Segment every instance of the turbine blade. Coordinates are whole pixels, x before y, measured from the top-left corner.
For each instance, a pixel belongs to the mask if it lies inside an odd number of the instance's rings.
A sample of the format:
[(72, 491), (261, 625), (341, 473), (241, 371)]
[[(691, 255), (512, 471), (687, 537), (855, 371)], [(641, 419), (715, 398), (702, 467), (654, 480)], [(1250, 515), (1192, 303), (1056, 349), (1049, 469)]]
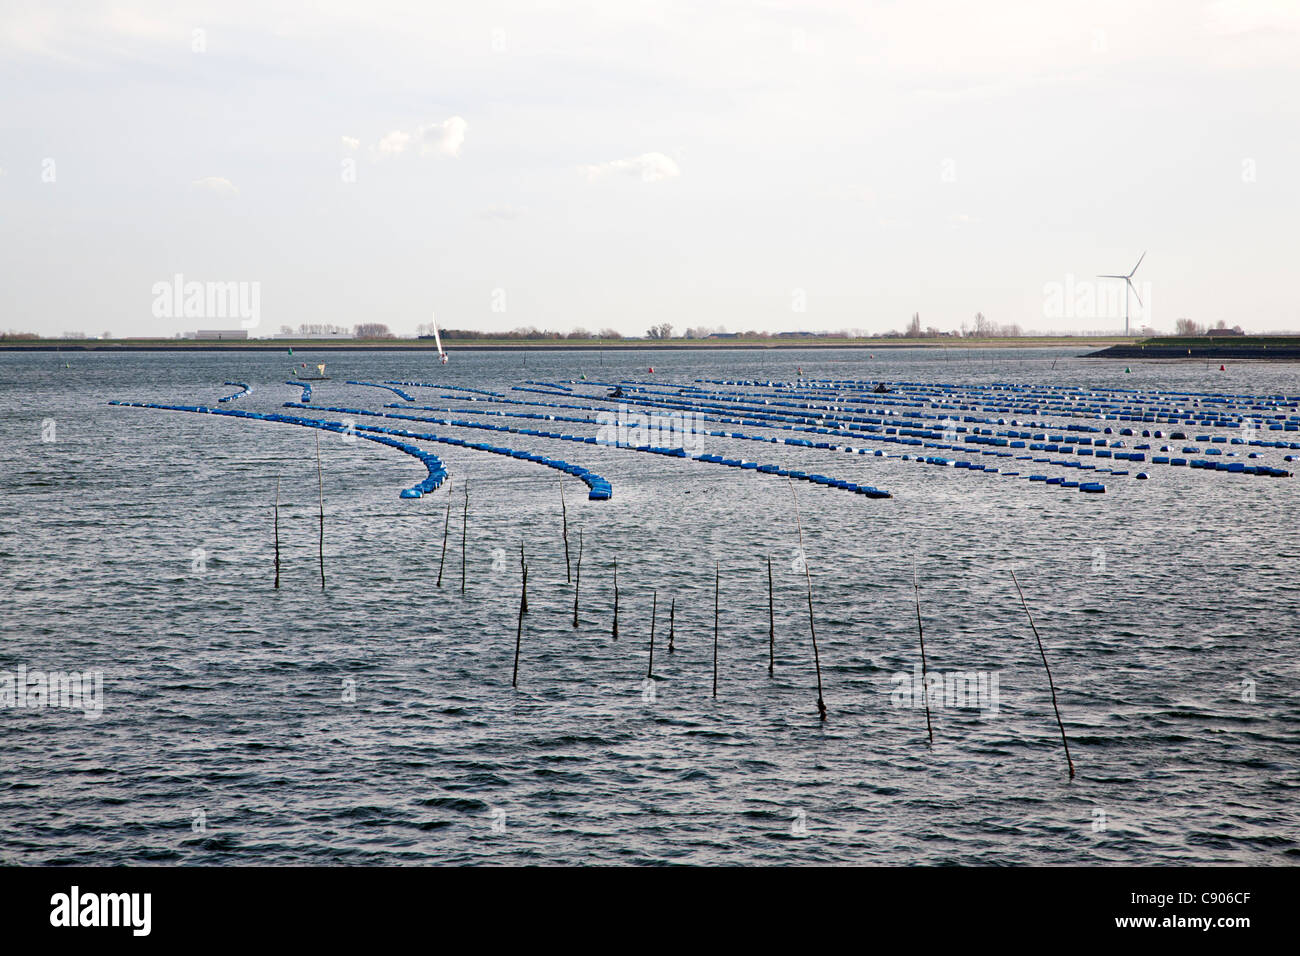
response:
[(1135, 273), (1143, 260), (1145, 256), (1145, 250), (1140, 257), (1137, 263), (1128, 275), (1127, 277), (1131, 278)]
[(1128, 286), (1133, 292), (1138, 301), (1140, 306), (1144, 305), (1135, 287), (1130, 280), (1126, 276), (1126, 282)]
[(1113, 278), (1123, 278), (1127, 279), (1129, 277), (1122, 275), (1117, 275), (1103, 274), (1096, 277)]

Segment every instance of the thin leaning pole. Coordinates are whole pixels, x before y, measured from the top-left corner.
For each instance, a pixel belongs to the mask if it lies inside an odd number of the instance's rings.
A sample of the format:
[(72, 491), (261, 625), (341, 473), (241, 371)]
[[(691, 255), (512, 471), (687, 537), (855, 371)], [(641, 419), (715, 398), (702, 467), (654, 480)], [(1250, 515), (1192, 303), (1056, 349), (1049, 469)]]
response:
[(467, 529), (468, 507), (468, 481), (465, 481), (464, 506), (462, 528), (461, 557), (461, 594), (464, 595), (466, 588), (466, 545)]
[(718, 664), (719, 609), (719, 597), (720, 563), (715, 561), (715, 603), (714, 626), (713, 655), (713, 676), (712, 697), (717, 698)]
[(274, 588), (279, 590), (280, 584), (280, 553), (278, 529), (279, 517), (280, 475), (277, 475), (275, 504), (274, 509)]
[(524, 545), (521, 541), (520, 548), (520, 559), (523, 576), (523, 587), (521, 597), (521, 613), (528, 614), (528, 607), (526, 583), (527, 577), (527, 567), (525, 561), (525, 552)]
[(613, 607), (612, 640), (618, 640), (618, 623), (619, 597), (617, 560), (615, 557), (614, 562), (614, 602)]
[(675, 622), (675, 596), (671, 600), (670, 609), (669, 639), (668, 650), (670, 654), (674, 652)]
[(818, 689), (818, 696), (817, 705), (820, 719), (824, 722), (827, 718), (827, 711), (824, 701), (822, 680), (820, 668), (819, 653), (815, 629), (810, 571), (806, 553), (803, 546), (801, 519), (798, 507), (797, 493), (792, 479), (789, 479), (793, 497), (799, 542), (799, 552), (804, 566), (807, 590), (807, 598), (810, 622), (810, 630), (813, 648)]
[(566, 582), (572, 582), (570, 559), (570, 552), (569, 541), (567, 531), (567, 509), (564, 494), (564, 486), (562, 481), (560, 484), (562, 511), (562, 535), (565, 552), (566, 566)]
[(922, 621), (919, 600), (919, 589), (917, 583), (916, 562), (915, 555), (913, 555), (913, 579), (919, 642), (922, 666), (922, 679), (929, 745), (933, 746), (933, 735), (928, 695), (927, 663), (924, 645)]
[(325, 578), (323, 542), (323, 529), (324, 525), (323, 506), (323, 476), (320, 451), (319, 432), (316, 432), (316, 453), (318, 469), (319, 532), (318, 541), (320, 575), (322, 591), (326, 587)]
[(523, 549), (521, 545), (521, 597), (517, 623), (517, 629), (512, 680), (512, 687), (517, 687), (517, 682), (520, 652), (523, 619), (527, 609), (527, 601), (526, 597), (528, 569), (524, 560)]
[(445, 512), (444, 535), (442, 545), (440, 563), (436, 586), (440, 588), (442, 581), (445, 562), (449, 529), (450, 509), (451, 505), (449, 492)]
[(1043, 645), (1026, 602), (1021, 588), (1012, 569), (1011, 575), (1015, 584), (1030, 625), (1036, 639), (1044, 667), (1048, 677), (1054, 711), (1061, 734), (1070, 779), (1074, 778), (1075, 772), (1068, 746), (1068, 742), (1059, 711), (1054, 683), (1050, 669), (1047, 662)]

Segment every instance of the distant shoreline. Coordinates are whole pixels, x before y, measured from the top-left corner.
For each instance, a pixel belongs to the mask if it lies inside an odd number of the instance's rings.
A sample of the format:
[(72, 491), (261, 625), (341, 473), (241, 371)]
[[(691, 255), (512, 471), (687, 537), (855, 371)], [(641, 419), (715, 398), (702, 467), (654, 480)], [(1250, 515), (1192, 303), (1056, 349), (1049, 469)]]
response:
[[(934, 350), (1073, 347), (1086, 350), (1126, 344), (1134, 340), (1115, 337), (1062, 336), (983, 339), (818, 339), (778, 340), (746, 338), (715, 340), (678, 340), (667, 342), (640, 339), (620, 340), (504, 340), (496, 339), (444, 340), (444, 347), (448, 352), (553, 351), (685, 351), (750, 350), (755, 351), (841, 349), (859, 350), (917, 348)], [(300, 352), (349, 351), (438, 351), (433, 341), (420, 339), (331, 340), (260, 340), (129, 339), (113, 340), (14, 339), (0, 341), (0, 351), (106, 352), (161, 351), (189, 352), (196, 351)]]
[(1118, 343), (1083, 357), (1106, 359), (1179, 361), (1212, 360), (1255, 360), (1289, 362), (1300, 361), (1300, 336), (1217, 336), (1213, 337), (1155, 337), (1136, 342)]

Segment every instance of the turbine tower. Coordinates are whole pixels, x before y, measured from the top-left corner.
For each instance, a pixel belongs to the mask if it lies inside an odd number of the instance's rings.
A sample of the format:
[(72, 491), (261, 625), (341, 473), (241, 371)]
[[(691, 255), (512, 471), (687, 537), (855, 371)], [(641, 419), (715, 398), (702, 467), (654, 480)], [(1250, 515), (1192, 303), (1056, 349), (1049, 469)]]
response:
[(1131, 281), (1132, 276), (1135, 274), (1145, 256), (1145, 250), (1129, 274), (1123, 275), (1099, 275), (1098, 278), (1116, 278), (1125, 280), (1125, 337), (1129, 336), (1129, 303), (1128, 294), (1131, 288), (1135, 297), (1137, 297), (1140, 307), (1143, 303)]

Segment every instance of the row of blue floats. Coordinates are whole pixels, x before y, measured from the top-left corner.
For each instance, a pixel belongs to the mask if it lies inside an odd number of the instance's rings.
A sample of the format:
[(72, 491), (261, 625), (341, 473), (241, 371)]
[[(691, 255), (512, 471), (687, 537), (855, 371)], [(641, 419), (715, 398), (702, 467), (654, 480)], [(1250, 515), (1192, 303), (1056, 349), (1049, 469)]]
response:
[[(345, 434), (350, 432), (364, 439), (396, 448), (421, 460), (430, 472), (425, 480), (400, 492), (401, 498), (418, 498), (437, 489), (449, 475), (438, 457), (416, 446), (389, 436), (397, 436), (452, 445), (535, 462), (574, 476), (588, 486), (590, 500), (609, 500), (612, 496), (612, 486), (608, 480), (586, 468), (557, 459), (515, 449), (451, 437), (376, 426), (349, 425), (335, 420), (312, 419), (275, 413), (261, 413), (197, 406), (173, 405), (113, 400), (110, 405), (218, 415), (309, 427)], [(322, 410), (361, 415), (381, 414), (360, 409), (331, 408)], [(285, 407), (302, 407), (287, 402)]]
[[(1161, 400), (1176, 398), (1182, 402), (1150, 406), (1141, 404), (1155, 399), (1131, 394), (1129, 403), (1109, 403), (1093, 394), (1093, 390), (1054, 391), (1032, 386), (956, 386), (927, 383), (889, 382), (890, 392), (881, 394), (866, 387), (877, 383), (857, 383), (845, 393), (835, 396), (839, 402), (863, 402), (895, 407), (928, 407), (957, 410), (982, 409), (1008, 413), (1050, 414), (1059, 417), (1086, 417), (1095, 419), (1240, 428), (1245, 419), (1259, 420), (1261, 428), (1273, 431), (1300, 431), (1299, 399), (1292, 396), (1241, 396), (1195, 397), (1211, 393), (1156, 393)], [(794, 395), (825, 401), (826, 396), (803, 388), (776, 393), (788, 398)], [(1215, 408), (1186, 408), (1181, 405), (1198, 405), (1215, 403)], [(720, 381), (716, 383), (732, 385), (741, 383)], [(733, 396), (753, 394), (732, 392)]]
[[(569, 474), (584, 482), (589, 488), (589, 500), (609, 500), (612, 496), (612, 486), (609, 481), (588, 469), (559, 459), (507, 447), (469, 441), (452, 437), (381, 428), (374, 426), (356, 426), (372, 430), (397, 433), (420, 439), (448, 444), (534, 462)], [(482, 428), (499, 431), (516, 431), (520, 434), (544, 434), (523, 429), (515, 430), (497, 426), (488, 426), (477, 423), (462, 423), (412, 415), (390, 414), (363, 409), (344, 407), (316, 407), (315, 410), (341, 414), (399, 419), (449, 425), (460, 427)], [(285, 403), (285, 407), (303, 407), (296, 403)]]
[[(601, 441), (595, 436), (584, 436), (459, 419), (449, 419), (394, 413), (386, 413), (343, 407), (331, 407), (318, 409), (335, 413), (386, 417), (425, 422), (463, 428), (478, 429), (624, 448), (629, 450), (680, 458), (689, 457), (693, 460), (752, 470), (765, 474), (788, 475), (875, 498), (889, 498), (891, 493), (876, 488), (822, 476), (810, 479), (802, 472), (791, 472), (776, 465), (762, 465), (737, 459), (727, 459), (714, 455), (687, 456), (684, 449), (642, 444), (620, 444)], [(594, 420), (562, 416), (496, 412), (488, 411), (488, 415), (573, 421), (594, 425)], [(708, 432), (712, 436), (755, 440), (771, 442), (775, 439), (758, 438), (734, 432)], [(802, 440), (790, 439), (789, 444), (803, 444)], [(297, 407), (290, 402), (286, 407)], [(466, 415), (471, 410), (462, 410)]]
[(228, 402), (251, 393), (251, 386), (246, 383), (229, 381), (223, 383), (224, 385), (239, 388), (239, 391), (218, 399), (222, 403)]
[[(883, 451), (866, 448), (855, 448), (831, 442), (814, 442), (808, 439), (794, 438), (783, 438), (749, 435), (739, 432), (715, 431), (705, 431), (700, 434), (717, 437), (801, 446), (821, 450), (832, 450), (863, 455), (872, 454), (878, 457), (887, 457)], [(822, 427), (809, 427), (786, 424), (770, 424), (766, 421), (729, 418), (716, 419), (702, 413), (699, 417), (704, 420), (717, 420), (757, 426), (844, 436), (845, 432), (839, 429)], [(917, 438), (899, 437), (893, 434), (907, 429), (887, 429), (891, 434), (886, 436), (876, 435), (878, 440), (912, 446), (921, 446), (943, 450), (958, 450), (957, 446), (925, 441)], [(488, 409), (480, 412), (461, 409), (464, 414), (505, 415), (509, 417), (537, 418), (588, 423), (595, 423), (593, 419), (558, 415), (530, 413), (507, 413)], [(550, 407), (560, 409), (574, 409), (596, 411), (591, 406), (512, 399), (501, 399), (500, 401), (511, 404)], [(1008, 472), (969, 462), (961, 465), (975, 471), (981, 471), (991, 474), (999, 474), (1009, 477), (1023, 477), (1017, 472)], [(1068, 468), (1073, 467), (1096, 470), (1096, 466), (1064, 461), (1052, 463), (1048, 458), (1032, 459), (1036, 462), (1048, 463)], [(629, 399), (630, 404), (660, 407), (660, 403), (640, 402), (635, 399)], [(1079, 484), (1063, 480), (1060, 485), (1066, 488), (1075, 488)], [(948, 459), (926, 459), (934, 463), (952, 464)], [(1129, 475), (1127, 471), (1111, 470), (1110, 474), (1118, 476)], [(980, 451), (979, 454), (996, 454), (1000, 457), (1011, 457), (1010, 454)], [(905, 454), (901, 456), (903, 460), (910, 460), (910, 455)], [(420, 407), (426, 410), (437, 410), (424, 405)], [(775, 419), (789, 416), (763, 416)], [(1030, 460), (1033, 456), (1023, 456), (1021, 460)], [(1098, 491), (1100, 487), (1091, 487), (1089, 491)], [(445, 424), (461, 424), (454, 421), (449, 421)], [(1145, 479), (1147, 475), (1141, 474), (1137, 477)], [(931, 434), (918, 431), (914, 434)], [(535, 389), (522, 389), (526, 391), (535, 391)], [(1099, 483), (1087, 483), (1095, 486)], [(398, 407), (393, 404), (387, 407)], [(888, 496), (886, 491), (881, 495)], [(1051, 482), (1052, 486), (1059, 482)]]
[[(401, 492), (402, 498), (416, 498), (437, 489), (449, 475), (438, 457), (416, 446), (387, 436), (401, 434), (419, 438), (431, 438), (435, 436), (419, 436), (397, 430), (358, 426), (352, 430), (346, 423), (329, 420), (313, 419), (270, 413), (259, 413), (202, 406), (188, 406), (112, 400), (109, 405), (217, 415), (309, 427), (344, 434), (351, 432), (363, 439), (395, 448), (420, 460), (426, 467), (429, 475), (416, 485)], [(376, 432), (385, 434), (367, 434), (363, 432)]]
[[(818, 409), (818, 417), (850, 422), (864, 422), (877, 424), (893, 422), (901, 426), (916, 425), (915, 420), (865, 417), (844, 413), (855, 411), (865, 413), (868, 409), (849, 409), (847, 405), (837, 406), (778, 401), (763, 404), (801, 409)], [(1252, 445), (1257, 447), (1300, 448), (1299, 442), (1252, 440), (1223, 436), (1198, 435), (1196, 441)], [(1063, 426), (1045, 423), (1025, 422), (1018, 424), (1039, 429), (1055, 429), (1072, 432), (1087, 432), (1103, 434), (1115, 434), (1117, 429), (1107, 426), (1094, 426), (1071, 423)], [(925, 421), (949, 420), (957, 422), (1006, 425), (1006, 420), (966, 415), (956, 418), (950, 414), (943, 415), (912, 412), (910, 418)], [(1108, 445), (1108, 441), (1100, 439), (1072, 438), (1068, 440), (1080, 444)], [(1165, 438), (1161, 430), (1142, 430), (1142, 437)], [(1031, 433), (1007, 431), (999, 434), (1014, 438), (1029, 438)], [(1137, 437), (1136, 429), (1126, 427), (1118, 429), (1118, 435)], [(738, 393), (728, 393), (724, 399), (734, 403), (734, 396), (749, 398)], [(1238, 428), (1241, 422), (1222, 423), (1227, 427)], [(1052, 436), (1050, 440), (1058, 442), (1066, 440), (1064, 436)], [(648, 389), (636, 389), (640, 392), (666, 395), (671, 393), (653, 393)], [(1170, 438), (1186, 437), (1178, 432), (1171, 432)], [(1048, 439), (1045, 434), (1031, 436), (1039, 440)], [(965, 426), (954, 429), (959, 432), (969, 431)], [(691, 395), (708, 395), (712, 393), (698, 392)], [(1269, 428), (1283, 429), (1280, 425)], [(990, 429), (985, 434), (995, 434)]]
[(727, 458), (717, 455), (695, 455), (694, 460), (715, 463), (744, 470), (754, 470), (760, 473), (808, 481), (813, 483), (836, 488), (878, 499), (893, 497), (890, 493), (871, 486), (862, 485), (814, 473), (810, 474), (799, 470), (788, 470), (772, 464), (762, 465), (747, 460)]
[(414, 381), (385, 381), (387, 385), (410, 387), (418, 387), (447, 390), (489, 396), (498, 398), (503, 397), (501, 393), (490, 390), (445, 384), (437, 384)]
[[(976, 429), (981, 435), (967, 435), (962, 442), (1050, 453), (1141, 462), (1147, 460), (1143, 451), (1116, 451), (1105, 446), (1124, 447), (1124, 441), (1011, 430)], [(873, 433), (874, 439), (957, 451), (956, 445), (924, 440), (943, 439), (945, 434), (931, 426), (907, 427), (906, 420), (843, 414), (821, 415), (817, 421), (829, 421), (834, 427), (802, 428), (785, 424), (749, 423), (789, 429), (816, 431), (842, 435), (857, 432)], [(625, 394), (619, 401), (632, 405), (675, 408), (696, 412), (702, 407), (718, 410), (726, 407), (711, 403), (684, 400), (692, 394), (648, 401)], [(1213, 441), (1267, 448), (1300, 448), (1300, 444), (1214, 436)], [(1231, 472), (1278, 477), (1290, 476), (1290, 471), (1271, 467), (1242, 465)], [(773, 415), (748, 406), (741, 406), (745, 413), (771, 421), (810, 420), (812, 416)], [(1051, 426), (1067, 431), (1085, 431), (1113, 433), (1113, 429), (1072, 424), (1064, 426)], [(965, 433), (971, 430), (946, 415), (953, 433)], [(1156, 456), (1151, 459), (1155, 464), (1173, 464), (1167, 457)], [(624, 383), (624, 387), (639, 393), (649, 392), (631, 383)], [(965, 422), (984, 422), (989, 420), (965, 416)], [(1077, 466), (1072, 462), (1050, 462), (1065, 467)], [(1133, 429), (1124, 428), (1120, 434), (1135, 435)], [(1201, 441), (1211, 441), (1211, 435), (1196, 436)], [(771, 405), (796, 405), (788, 402), (772, 402)], [(939, 419), (938, 415), (926, 415), (929, 420)], [(1140, 449), (1149, 450), (1151, 445), (1138, 445)], [(1111, 474), (1128, 474), (1113, 470)]]
[[(758, 412), (748, 412), (762, 420), (735, 418), (716, 419), (700, 412), (700, 419), (713, 420), (845, 437), (862, 438), (861, 431), (886, 432), (872, 436), (876, 440), (904, 445), (942, 450), (962, 450), (957, 446), (940, 442), (925, 441), (923, 437), (940, 437), (940, 433), (902, 428), (868, 426), (855, 432), (843, 428), (819, 426), (805, 426), (780, 423), (792, 417)], [(703, 433), (710, 436), (784, 444), (811, 448), (885, 457), (885, 452), (868, 448), (855, 448), (832, 442), (815, 442), (809, 439), (754, 436), (738, 432), (708, 431)], [(1017, 459), (1095, 471), (1098, 466), (1064, 461), (1054, 462), (1047, 458), (1034, 459), (1028, 455)], [(972, 470), (1012, 477), (1024, 477), (1017, 473), (967, 462), (962, 465)], [(595, 410), (586, 406), (505, 399), (513, 404), (538, 405), (560, 408)], [(619, 400), (632, 405), (657, 408), (665, 407), (665, 403), (644, 401), (626, 397)], [(935, 464), (956, 464), (944, 458), (917, 456), (917, 460)], [(686, 403), (669, 403), (666, 407), (678, 407), (682, 404), (695, 415), (697, 406)], [(1078, 487), (1078, 483), (1063, 481), (1047, 483), (1067, 488)], [(971, 449), (981, 454), (995, 454), (999, 457), (1013, 457), (1010, 453), (1002, 454)], [(1105, 490), (1097, 483), (1086, 483), (1095, 486), (1088, 489), (1093, 492)], [(1127, 471), (1111, 470), (1110, 474), (1117, 476), (1129, 475)], [(911, 460), (912, 455), (904, 454), (902, 460)], [(552, 418), (565, 416), (526, 416)], [(1145, 460), (1145, 456), (1139, 455), (1136, 460)], [(484, 414), (504, 414), (489, 411)], [(1148, 478), (1144, 473), (1139, 478)]]
[(384, 389), (392, 392), (406, 401), (411, 402), (415, 400), (410, 394), (397, 387), (392, 384), (367, 382), (362, 381), (348, 380), (344, 384)]

